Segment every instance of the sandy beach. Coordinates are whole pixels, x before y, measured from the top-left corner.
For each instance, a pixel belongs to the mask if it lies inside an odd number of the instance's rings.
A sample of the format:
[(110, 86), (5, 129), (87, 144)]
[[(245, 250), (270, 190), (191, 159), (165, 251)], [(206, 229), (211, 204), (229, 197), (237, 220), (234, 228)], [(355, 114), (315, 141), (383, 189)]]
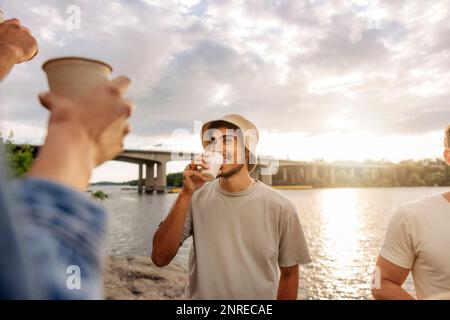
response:
[(110, 256), (107, 260), (104, 281), (105, 299), (110, 300), (160, 300), (169, 299), (171, 300), (184, 298), (184, 291), (187, 281), (187, 274), (185, 268), (173, 263), (168, 266), (161, 268), (156, 267), (152, 262), (150, 257), (135, 256), (121, 257)]

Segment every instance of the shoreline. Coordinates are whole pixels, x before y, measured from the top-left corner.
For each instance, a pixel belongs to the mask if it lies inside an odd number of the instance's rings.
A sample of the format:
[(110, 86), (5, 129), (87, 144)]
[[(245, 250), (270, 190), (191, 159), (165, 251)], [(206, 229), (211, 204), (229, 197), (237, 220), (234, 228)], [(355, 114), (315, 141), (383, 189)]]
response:
[[(338, 186), (316, 187), (308, 185), (279, 185), (273, 186), (273, 185), (269, 186), (275, 189), (286, 190), (310, 190), (333, 189), (393, 189), (404, 188), (408, 189), (421, 188), (450, 188), (450, 186)], [(92, 192), (92, 188), (99, 189), (102, 187), (109, 187), (114, 186), (121, 187), (121, 190), (136, 191), (139, 189), (134, 186), (130, 186), (114, 184), (104, 184), (100, 185), (94, 184), (90, 184), (88, 188), (87, 192)], [(179, 187), (167, 187), (166, 190), (167, 193), (179, 193), (182, 189)]]
[(187, 272), (185, 268), (173, 262), (165, 267), (159, 268), (152, 262), (150, 257), (138, 256), (108, 256), (105, 262), (104, 287), (104, 298), (107, 300), (173, 300), (186, 299), (184, 294), (187, 281)]

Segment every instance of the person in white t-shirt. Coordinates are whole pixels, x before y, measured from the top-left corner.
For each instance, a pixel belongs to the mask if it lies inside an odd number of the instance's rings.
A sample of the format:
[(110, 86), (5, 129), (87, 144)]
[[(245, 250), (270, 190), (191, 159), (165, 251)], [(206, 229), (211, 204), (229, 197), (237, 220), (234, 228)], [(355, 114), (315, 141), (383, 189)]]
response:
[[(375, 299), (415, 299), (412, 295), (405, 291), (402, 287), (410, 271), (412, 275), (417, 299), (426, 299), (450, 291), (450, 191), (401, 205), (390, 221), (386, 233), (385, 240), (376, 263), (376, 269), (372, 292)], [(445, 148), (444, 155), (446, 162), (450, 165), (450, 125), (446, 128), (444, 143)]]

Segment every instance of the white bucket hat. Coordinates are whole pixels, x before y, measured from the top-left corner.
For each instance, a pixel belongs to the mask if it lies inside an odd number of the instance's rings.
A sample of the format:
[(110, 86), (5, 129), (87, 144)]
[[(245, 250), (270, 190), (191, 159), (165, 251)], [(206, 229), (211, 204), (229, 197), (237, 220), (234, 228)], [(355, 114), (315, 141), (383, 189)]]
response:
[(210, 142), (210, 141), (205, 138), (205, 134), (212, 124), (219, 121), (228, 123), (235, 126), (242, 131), (243, 137), (244, 137), (245, 147), (249, 152), (250, 157), (248, 167), (248, 171), (251, 172), (254, 170), (257, 164), (257, 160), (256, 147), (259, 140), (259, 134), (258, 130), (254, 124), (250, 121), (242, 116), (237, 114), (230, 114), (218, 119), (209, 121), (203, 124), (201, 132), (202, 145), (205, 149)]

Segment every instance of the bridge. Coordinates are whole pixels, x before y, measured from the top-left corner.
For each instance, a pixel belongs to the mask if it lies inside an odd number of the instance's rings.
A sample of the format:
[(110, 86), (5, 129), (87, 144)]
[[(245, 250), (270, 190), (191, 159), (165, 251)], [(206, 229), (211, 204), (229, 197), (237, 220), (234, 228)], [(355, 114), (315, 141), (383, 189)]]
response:
[[(391, 166), (375, 164), (308, 162), (275, 159), (267, 156), (260, 156), (258, 159), (258, 164), (255, 170), (251, 174), (252, 177), (259, 180), (268, 185), (312, 185), (318, 182), (336, 183), (337, 176), (345, 176), (352, 180), (356, 178), (366, 177), (372, 179), (380, 178), (387, 173), (391, 175), (395, 172), (389, 170)], [(196, 153), (189, 152), (176, 152), (157, 150), (125, 150), (113, 160), (134, 163), (138, 165), (138, 191), (147, 193), (158, 192), (165, 192), (167, 184), (166, 175), (166, 164), (171, 161), (191, 161)]]
[[(259, 180), (268, 185), (280, 186), (299, 185), (316, 185), (319, 183), (329, 183), (334, 184), (337, 180), (343, 176), (350, 180), (365, 178), (370, 179), (381, 178), (385, 176), (390, 176), (397, 180), (397, 172), (392, 166), (376, 164), (344, 163), (310, 162), (287, 160), (281, 160), (266, 156), (260, 156), (258, 159), (258, 164), (255, 169), (251, 174), (252, 177)], [(133, 150), (125, 150), (113, 160), (137, 164), (138, 166), (138, 192), (152, 193), (155, 192), (160, 193), (165, 192), (167, 187), (166, 168), (167, 163), (173, 161), (191, 161), (196, 153), (190, 152), (176, 152), (160, 150)], [(39, 146), (32, 146), (35, 158), (38, 153)]]
[(336, 162), (332, 163), (324, 162), (306, 162), (283, 160), (279, 160), (279, 169), (277, 173), (273, 175), (271, 180), (273, 185), (287, 185), (306, 184), (313, 185), (319, 183), (335, 184), (337, 180), (345, 178), (349, 181), (353, 181), (356, 179), (380, 179), (387, 176), (396, 178), (397, 172), (389, 165), (364, 163), (344, 162)]

